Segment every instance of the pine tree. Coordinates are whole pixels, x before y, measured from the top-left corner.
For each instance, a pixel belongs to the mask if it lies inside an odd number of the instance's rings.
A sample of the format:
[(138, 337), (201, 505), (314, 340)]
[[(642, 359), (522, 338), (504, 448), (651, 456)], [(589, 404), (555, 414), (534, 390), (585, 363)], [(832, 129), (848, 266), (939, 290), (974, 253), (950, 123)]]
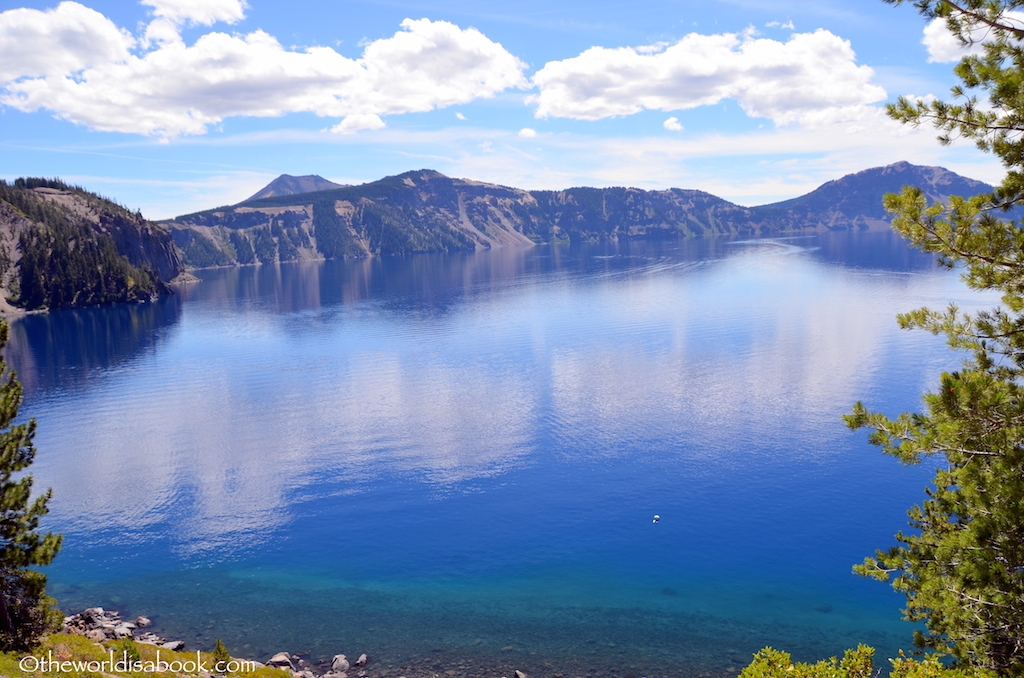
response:
[(229, 652), (220, 638), (217, 637), (215, 647), (212, 653), (213, 665), (213, 673), (224, 675), (228, 673), (228, 667), (231, 662), (231, 657)]
[[(846, 422), (852, 427), (873, 429), (872, 442), (909, 465), (932, 459), (940, 464), (925, 500), (908, 511), (913, 532), (896, 534), (898, 545), (854, 568), (860, 574), (888, 581), (907, 596), (906, 619), (923, 622), (925, 630), (916, 632), (916, 645), (953, 654), (963, 663), (1011, 675), (1024, 675), (1024, 232), (1004, 211), (1024, 202), (1024, 22), (1011, 11), (1024, 3), (1019, 0), (915, 0), (915, 7), (927, 18), (945, 20), (947, 29), (965, 45), (981, 43), (984, 52), (963, 58), (955, 70), (962, 84), (952, 89), (955, 103), (900, 100), (888, 108), (891, 117), (914, 126), (929, 122), (940, 130), (942, 144), (964, 137), (999, 157), (1009, 172), (995, 193), (967, 198), (951, 197), (948, 205), (927, 205), (921, 190), (912, 187), (886, 198), (886, 207), (896, 215), (893, 227), (919, 248), (936, 253), (944, 266), (960, 268), (969, 287), (1001, 291), (1002, 305), (990, 311), (964, 315), (954, 305), (943, 311), (923, 309), (898, 317), (902, 326), (944, 334), (953, 348), (968, 354), (961, 370), (942, 375), (938, 389), (924, 397), (927, 412), (890, 419), (857, 404)], [(983, 93), (988, 100), (980, 102), (976, 92)]]
[[(53, 629), (61, 618), (52, 606), (53, 601), (45, 596), (46, 577), (30, 567), (49, 564), (59, 551), (62, 536), (48, 532), (44, 534), (38, 531), (39, 519), (48, 512), (47, 504), (53, 494), (48, 490), (31, 501), (32, 476), (20, 473), (32, 463), (36, 452), (32, 442), (36, 427), (35, 420), (15, 425), (23, 389), (0, 355), (0, 374), (3, 380), (0, 384), (0, 649), (22, 650), (31, 646), (41, 634)], [(0, 351), (8, 340), (8, 325), (0, 320)]]

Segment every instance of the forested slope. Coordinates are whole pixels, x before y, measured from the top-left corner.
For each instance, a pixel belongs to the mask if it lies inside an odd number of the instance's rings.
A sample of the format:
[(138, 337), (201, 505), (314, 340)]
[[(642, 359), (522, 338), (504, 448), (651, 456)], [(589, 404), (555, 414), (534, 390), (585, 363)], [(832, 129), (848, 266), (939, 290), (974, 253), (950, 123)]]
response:
[(0, 180), (0, 289), (6, 304), (27, 310), (69, 308), (146, 300), (170, 291), (166, 283), (183, 272), (184, 266), (180, 254), (165, 230), (109, 200), (54, 179), (30, 179), (8, 183)]

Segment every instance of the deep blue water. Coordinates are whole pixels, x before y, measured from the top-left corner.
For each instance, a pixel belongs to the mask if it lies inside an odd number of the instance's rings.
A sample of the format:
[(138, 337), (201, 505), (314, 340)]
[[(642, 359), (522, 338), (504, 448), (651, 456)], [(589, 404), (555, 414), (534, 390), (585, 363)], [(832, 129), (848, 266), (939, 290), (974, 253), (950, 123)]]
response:
[(892, 235), (864, 233), (739, 242), (719, 239), (524, 249), (201, 271), (203, 281), (155, 303), (29, 316), (13, 324), (8, 356), (26, 387), (23, 414), (38, 419), (36, 483), (55, 490), (47, 527), (64, 532), (64, 550), (47, 572), (64, 611), (97, 604), (155, 616), (162, 631), (204, 648), (221, 636), (235, 653), (260, 659), (282, 649), (322, 655), (370, 653), (379, 671), (444, 660), (515, 665), (528, 673), (633, 671), (638, 675), (735, 674), (757, 649), (770, 644), (812, 661), (867, 641), (887, 656), (910, 644), (911, 627), (900, 619), (900, 598), (884, 585), (851, 575), (851, 565), (891, 543), (934, 470), (927, 464), (907, 469), (866, 443), (866, 433), (846, 431), (840, 419), (857, 399), (890, 414), (919, 407), (919, 395), (958, 360), (936, 336), (898, 330), (893, 315), (925, 305), (974, 307), (986, 301)]

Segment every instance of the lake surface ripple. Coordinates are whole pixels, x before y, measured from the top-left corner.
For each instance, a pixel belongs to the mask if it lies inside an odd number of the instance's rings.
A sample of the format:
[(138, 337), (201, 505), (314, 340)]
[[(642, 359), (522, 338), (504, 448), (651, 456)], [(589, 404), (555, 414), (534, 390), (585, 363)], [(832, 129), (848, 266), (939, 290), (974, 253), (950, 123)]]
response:
[(898, 331), (893, 315), (925, 305), (979, 306), (978, 295), (890, 234), (839, 234), (760, 241), (699, 240), (503, 250), (202, 271), (203, 281), (155, 303), (35, 315), (14, 322), (8, 356), (26, 387), (23, 414), (38, 420), (36, 484), (55, 490), (47, 527), (65, 533), (64, 550), (48, 570), (53, 591), (66, 612), (94, 604), (154, 616), (161, 631), (206, 649), (220, 636), (235, 654), (262, 659), (279, 650), (372, 655), (371, 674), (411, 675), (451, 666), (521, 669), (534, 675), (733, 675), (767, 644), (812, 661), (867, 641), (887, 656), (910, 644), (911, 627), (900, 619), (900, 599), (884, 585), (851, 575), (851, 565), (891, 544), (934, 469), (902, 467), (844, 428), (840, 418), (859, 399), (890, 414), (919, 408), (919, 395), (958, 360), (935, 336)]

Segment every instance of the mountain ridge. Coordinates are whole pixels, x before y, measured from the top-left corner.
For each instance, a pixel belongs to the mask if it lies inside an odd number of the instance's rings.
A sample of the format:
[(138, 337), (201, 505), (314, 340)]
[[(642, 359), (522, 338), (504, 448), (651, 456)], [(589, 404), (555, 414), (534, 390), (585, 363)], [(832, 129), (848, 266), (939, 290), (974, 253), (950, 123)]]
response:
[(189, 214), (165, 221), (190, 268), (417, 252), (467, 250), (555, 242), (726, 235), (758, 237), (837, 230), (876, 230), (888, 227), (891, 220), (882, 207), (882, 195), (908, 184), (921, 186), (930, 200), (943, 200), (951, 194), (968, 195), (992, 191), (991, 186), (935, 166), (917, 166), (904, 161), (855, 173), (826, 183), (801, 197), (747, 208), (701, 190), (674, 188), (651, 191), (629, 187), (577, 187), (558, 190), (527, 190), (467, 179), (452, 178), (432, 169), (415, 170), (359, 185), (249, 199), (237, 204)]

